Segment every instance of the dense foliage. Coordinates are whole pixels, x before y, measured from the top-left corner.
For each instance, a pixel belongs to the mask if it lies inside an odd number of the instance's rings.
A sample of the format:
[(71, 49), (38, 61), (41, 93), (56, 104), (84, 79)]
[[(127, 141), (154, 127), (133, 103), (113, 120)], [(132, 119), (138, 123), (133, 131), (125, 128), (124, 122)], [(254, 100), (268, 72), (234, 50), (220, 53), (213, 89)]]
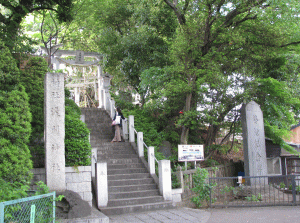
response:
[(44, 145), (43, 141), (44, 133), (44, 78), (47, 71), (47, 63), (44, 58), (36, 57), (29, 57), (27, 62), (25, 66), (23, 71), (21, 71), (20, 81), (24, 87), (29, 97), (30, 110), (33, 118), (31, 124), (32, 131), (29, 144), (31, 153), (34, 158), (34, 166), (39, 167), (43, 166), (44, 158)]
[[(174, 155), (178, 143), (205, 144), (205, 157), (209, 158), (217, 152), (229, 151), (234, 147), (233, 142), (227, 150), (229, 138), (241, 134), (240, 109), (242, 104), (254, 100), (261, 106), (264, 115), (266, 136), (287, 149), (287, 144), (282, 140), (288, 138), (289, 128), (299, 121), (299, 82), (299, 48), (300, 38), (298, 30), (299, 14), (299, 2), (295, 0), (283, 1), (268, 0), (252, 1), (236, 0), (197, 1), (191, 0), (182, 1), (158, 0), (141, 1), (135, 0), (122, 1), (118, 0), (87, 0), (74, 2), (77, 10), (72, 23), (67, 25), (58, 23), (51, 14), (36, 14), (36, 20), (30, 24), (30, 29), (41, 30), (43, 26), (50, 28), (45, 31), (52, 39), (53, 44), (64, 43), (65, 49), (86, 49), (104, 54), (104, 71), (114, 76), (112, 91), (140, 93), (141, 112), (123, 101), (117, 103), (143, 116), (139, 124), (145, 132), (149, 133), (155, 145), (164, 139), (173, 143)], [(151, 130), (147, 129), (146, 121), (150, 123)]]
[(0, 92), (0, 176), (1, 184), (4, 184), (11, 189), (28, 185), (32, 176), (30, 169), (32, 169), (32, 163), (30, 157), (30, 152), (27, 145), (31, 132), (31, 115), (28, 102), (29, 100), (27, 95), (23, 86), (18, 83), (19, 77), (19, 71), (15, 62), (8, 49), (4, 46), (3, 42), (0, 42), (0, 73), (1, 77)]
[(72, 20), (73, 16), (72, 8), (73, 4), (73, 0), (34, 0), (18, 1), (4, 0), (0, 0), (0, 4), (1, 8), (0, 13), (0, 37), (5, 43), (12, 51), (16, 51), (16, 45), (24, 45), (25, 37), (20, 38), (20, 24), (27, 14), (37, 11), (48, 10), (52, 11), (56, 17), (60, 21), (68, 21)]
[(66, 166), (87, 166), (91, 164), (91, 146), (89, 142), (89, 130), (86, 125), (86, 124), (81, 121), (80, 118), (81, 111), (74, 101), (70, 99), (66, 99), (65, 102), (66, 107), (65, 108), (65, 129), (66, 127), (65, 134), (65, 148)]

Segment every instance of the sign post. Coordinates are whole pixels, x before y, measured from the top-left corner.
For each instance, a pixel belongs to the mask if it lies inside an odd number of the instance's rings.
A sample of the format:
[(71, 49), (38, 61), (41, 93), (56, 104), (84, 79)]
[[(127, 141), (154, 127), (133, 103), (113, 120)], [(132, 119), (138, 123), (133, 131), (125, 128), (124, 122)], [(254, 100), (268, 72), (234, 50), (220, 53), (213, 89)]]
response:
[(187, 170), (187, 162), (191, 162), (194, 161), (195, 163), (195, 169), (196, 167), (196, 161), (203, 161), (204, 159), (204, 149), (203, 145), (178, 145), (178, 161), (181, 162), (185, 162), (185, 166)]

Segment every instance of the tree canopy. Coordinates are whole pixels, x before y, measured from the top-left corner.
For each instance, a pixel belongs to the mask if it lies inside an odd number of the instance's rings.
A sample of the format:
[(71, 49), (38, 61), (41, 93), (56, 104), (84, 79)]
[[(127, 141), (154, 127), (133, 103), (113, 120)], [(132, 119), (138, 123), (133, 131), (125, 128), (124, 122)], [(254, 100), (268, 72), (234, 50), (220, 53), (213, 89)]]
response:
[[(295, 0), (233, 0), (150, 0), (146, 1), (130, 0), (86, 0), (75, 2), (78, 7), (73, 21), (69, 26), (60, 26), (65, 34), (62, 42), (65, 49), (84, 49), (101, 53), (105, 56), (104, 70), (114, 76), (113, 81), (113, 90), (136, 92), (142, 96), (141, 103), (144, 109), (150, 112), (152, 116), (158, 119), (157, 130), (164, 132), (166, 137), (175, 143), (204, 143), (209, 155), (220, 145), (225, 144), (230, 136), (240, 133), (240, 105), (253, 100), (260, 104), (264, 114), (266, 136), (285, 147), (283, 139), (287, 137), (290, 127), (299, 121), (299, 50), (300, 36), (298, 31), (300, 3)], [(217, 144), (216, 139), (220, 137), (223, 128), (229, 130)]]
[(20, 24), (27, 14), (37, 11), (45, 10), (49, 10), (54, 12), (58, 20), (64, 22), (69, 21), (73, 19), (72, 10), (73, 0), (21, 0), (17, 1), (13, 0), (0, 0), (0, 37), (6, 44), (8, 46), (12, 49), (17, 42), (19, 38), (18, 33), (20, 30)]

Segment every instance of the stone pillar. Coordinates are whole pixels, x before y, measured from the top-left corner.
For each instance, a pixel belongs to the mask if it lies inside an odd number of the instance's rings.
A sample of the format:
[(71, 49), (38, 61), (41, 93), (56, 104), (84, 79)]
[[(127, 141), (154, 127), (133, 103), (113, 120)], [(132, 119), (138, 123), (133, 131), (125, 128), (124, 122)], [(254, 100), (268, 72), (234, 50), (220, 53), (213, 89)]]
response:
[(160, 194), (163, 196), (165, 200), (172, 200), (172, 186), (171, 175), (170, 160), (160, 160), (159, 162), (158, 160), (159, 176), (159, 186)]
[(53, 66), (54, 64), (53, 69), (55, 70), (59, 70), (60, 68), (60, 61), (57, 59), (60, 57), (53, 57), (52, 62)]
[(131, 115), (129, 117), (129, 142), (135, 142), (134, 123), (134, 117), (135, 116)]
[[(267, 176), (267, 161), (266, 157), (265, 136), (264, 129), (263, 114), (261, 110), (259, 105), (253, 101), (250, 102), (242, 106), (242, 117), (243, 139), (244, 154), (245, 174), (247, 176)], [(253, 183), (251, 180), (251, 184)]]
[(126, 140), (128, 139), (128, 120), (126, 119), (122, 121), (123, 139)]
[(102, 69), (100, 65), (98, 65), (97, 68), (98, 85), (98, 96), (99, 104), (98, 108), (102, 108), (104, 106), (102, 92)]
[(64, 83), (64, 75), (59, 73), (47, 73), (45, 76), (45, 91), (45, 101), (44, 111), (45, 117), (45, 157), (46, 179), (46, 183), (51, 191), (63, 191), (66, 189), (65, 176), (65, 147), (64, 143), (65, 131), (65, 106)]
[(111, 108), (110, 113), (111, 118), (113, 118), (115, 114), (115, 101), (111, 99), (110, 100), (110, 110)]
[(97, 148), (92, 148), (92, 153), (91, 162), (92, 178), (96, 177), (95, 176), (95, 165), (97, 162)]
[(75, 102), (79, 107), (80, 97), (80, 91), (78, 87), (75, 87), (74, 94), (75, 98)]
[(143, 136), (143, 132), (138, 132), (137, 135), (137, 143), (138, 153), (139, 157), (144, 157), (144, 151)]
[(100, 162), (102, 163), (98, 163), (94, 164), (97, 166), (95, 167), (96, 173), (96, 187), (97, 193), (96, 191), (97, 197), (97, 204), (98, 208), (105, 207), (107, 206), (108, 200), (108, 192), (107, 173), (107, 163), (105, 162)]
[(80, 118), (81, 121), (85, 123), (85, 115), (81, 115)]
[(110, 108), (111, 110), (110, 105), (110, 97), (109, 90), (105, 88), (104, 91), (105, 92), (104, 95), (105, 107), (105, 111), (106, 109), (109, 113), (110, 112)]
[(149, 170), (150, 174), (155, 174), (155, 162), (154, 151), (154, 147), (149, 147), (148, 150), (148, 162)]

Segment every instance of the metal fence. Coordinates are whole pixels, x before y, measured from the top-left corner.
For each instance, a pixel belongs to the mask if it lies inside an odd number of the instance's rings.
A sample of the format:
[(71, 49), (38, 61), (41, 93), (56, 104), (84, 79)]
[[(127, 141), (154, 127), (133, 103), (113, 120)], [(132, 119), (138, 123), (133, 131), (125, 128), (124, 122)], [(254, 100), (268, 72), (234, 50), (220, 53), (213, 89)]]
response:
[(300, 191), (300, 175), (288, 175), (284, 176), (269, 176), (247, 177), (243, 177), (242, 183), (238, 183), (238, 177), (217, 177), (209, 178), (209, 182), (212, 187), (210, 191), (210, 207), (226, 207), (259, 206), (293, 205), (300, 205), (299, 195)]
[(0, 204), (0, 223), (32, 223), (37, 222), (35, 223), (44, 222), (55, 222), (55, 192), (51, 193), (29, 197), (10, 201), (2, 202)]

